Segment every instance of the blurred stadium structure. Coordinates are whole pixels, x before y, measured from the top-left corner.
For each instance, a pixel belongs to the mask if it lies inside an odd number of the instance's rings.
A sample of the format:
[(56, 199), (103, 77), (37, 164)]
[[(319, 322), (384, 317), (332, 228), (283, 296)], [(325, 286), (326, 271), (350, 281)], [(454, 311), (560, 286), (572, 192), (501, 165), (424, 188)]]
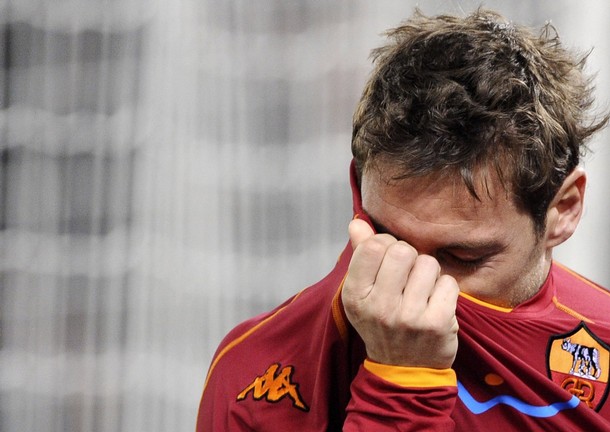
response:
[[(368, 1), (268, 0), (264, 1), (176, 0), (168, 2), (136, 0), (6, 0), (0, 3), (0, 265), (0, 430), (4, 432), (45, 431), (193, 431), (204, 378), (215, 347), (226, 332), (240, 320), (271, 307), (328, 272), (344, 244), (351, 211), (348, 177), (351, 114), (370, 67), (367, 53), (381, 41), (379, 34), (411, 13), (417, 1)], [(568, 45), (591, 49), (590, 71), (599, 71), (598, 91), (602, 106), (608, 107), (610, 88), (610, 2), (600, 0), (583, 3), (561, 0), (497, 2), (484, 2), (516, 21), (535, 26), (551, 19)], [(596, 156), (587, 160), (591, 182), (586, 215), (577, 237), (558, 252), (560, 259), (595, 280), (610, 287), (610, 206), (608, 196), (610, 155), (607, 132), (592, 144)], [(478, 6), (479, 1), (420, 2), (424, 13), (469, 11)]]

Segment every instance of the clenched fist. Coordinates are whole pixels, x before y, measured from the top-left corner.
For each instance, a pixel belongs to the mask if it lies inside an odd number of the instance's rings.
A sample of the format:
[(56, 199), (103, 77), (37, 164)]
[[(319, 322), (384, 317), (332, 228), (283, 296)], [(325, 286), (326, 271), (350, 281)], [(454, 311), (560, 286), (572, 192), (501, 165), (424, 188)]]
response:
[(436, 259), (427, 255), (418, 255), (417, 251), (407, 243), (399, 240), (388, 234), (375, 234), (369, 225), (364, 221), (356, 219), (350, 223), (349, 234), (354, 252), (343, 288), (342, 299), (348, 319), (364, 341), (369, 359), (382, 364), (443, 369), (451, 367), (456, 355), (458, 343), (457, 339), (458, 325), (455, 314), (459, 289), (455, 279), (447, 275), (440, 275), (440, 266)]

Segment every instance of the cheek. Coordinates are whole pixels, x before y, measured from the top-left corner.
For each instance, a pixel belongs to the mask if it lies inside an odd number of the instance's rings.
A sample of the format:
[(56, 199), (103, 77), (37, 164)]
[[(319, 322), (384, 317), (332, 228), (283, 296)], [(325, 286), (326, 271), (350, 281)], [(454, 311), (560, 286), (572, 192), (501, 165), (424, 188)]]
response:
[[(491, 263), (470, 274), (452, 274), (457, 281), (461, 291), (476, 298), (498, 306), (513, 307), (527, 300), (536, 294), (544, 282), (548, 273), (548, 268), (545, 269), (544, 262), (538, 255), (530, 250), (527, 254), (511, 254), (495, 260)], [(451, 274), (451, 270), (447, 269), (447, 273)]]
[(461, 291), (467, 294), (472, 295), (485, 291), (489, 291), (493, 286), (497, 285), (497, 281), (498, 273), (494, 268), (486, 266), (480, 267), (475, 270), (460, 269), (451, 265), (443, 264), (441, 267), (441, 274), (452, 276), (457, 281)]
[(502, 298), (518, 284), (521, 272), (518, 270), (523, 264), (512, 261), (507, 257), (498, 257), (490, 261), (473, 271), (453, 269), (448, 266), (443, 267), (442, 272), (453, 276), (457, 281), (461, 291), (478, 298), (490, 300), (496, 298)]

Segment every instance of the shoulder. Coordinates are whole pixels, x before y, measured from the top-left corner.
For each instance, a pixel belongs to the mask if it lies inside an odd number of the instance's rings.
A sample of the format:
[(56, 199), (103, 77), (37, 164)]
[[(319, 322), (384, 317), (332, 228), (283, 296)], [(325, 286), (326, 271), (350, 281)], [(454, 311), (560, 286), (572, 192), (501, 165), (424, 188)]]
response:
[(334, 369), (332, 357), (346, 358), (347, 331), (342, 329), (346, 321), (340, 302), (340, 290), (348, 266), (340, 260), (334, 270), (321, 281), (305, 289), (272, 310), (243, 322), (230, 331), (218, 347), (207, 375), (200, 407), (200, 420), (211, 430), (220, 430), (209, 423), (221, 422), (228, 418), (237, 419), (244, 424), (254, 425), (268, 414), (281, 417), (284, 423), (303, 421), (302, 414), (309, 411), (312, 402), (323, 403), (323, 395), (314, 395), (321, 386), (316, 384), (320, 376), (330, 377)]
[(599, 321), (610, 322), (610, 317), (607, 312), (610, 310), (610, 291), (565, 266), (554, 261), (552, 269), (551, 270), (556, 292), (556, 301), (594, 321)]
[(208, 379), (221, 376), (223, 382), (243, 376), (240, 381), (250, 379), (253, 372), (264, 372), (270, 364), (288, 364), (310, 355), (318, 355), (311, 350), (314, 344), (326, 344), (335, 343), (346, 337), (347, 322), (340, 301), (340, 291), (344, 277), (347, 271), (347, 265), (342, 258), (328, 275), (316, 284), (308, 287), (275, 308), (241, 323), (228, 333), (218, 347), (208, 373)]
[[(254, 345), (264, 345), (267, 351), (285, 337), (291, 339), (284, 341), (286, 344), (299, 343), (298, 338), (302, 335), (311, 336), (312, 329), (320, 329), (330, 317), (333, 324), (340, 327), (345, 319), (339, 297), (342, 284), (347, 268), (338, 264), (333, 271), (320, 281), (306, 288), (273, 309), (245, 321), (241, 323), (228, 333), (221, 343), (217, 351), (216, 358), (222, 351), (226, 352), (237, 348), (242, 345), (247, 346), (249, 350)], [(278, 349), (285, 350), (288, 345), (278, 346)]]

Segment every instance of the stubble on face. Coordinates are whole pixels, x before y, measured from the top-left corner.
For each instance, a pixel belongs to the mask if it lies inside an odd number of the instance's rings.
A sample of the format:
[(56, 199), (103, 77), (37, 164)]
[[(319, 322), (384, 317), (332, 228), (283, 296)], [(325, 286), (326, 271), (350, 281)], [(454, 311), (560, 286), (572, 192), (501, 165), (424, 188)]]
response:
[[(550, 266), (550, 252), (546, 251), (542, 236), (536, 235), (532, 218), (516, 206), (513, 198), (500, 183), (498, 179), (488, 176), (479, 182), (479, 198), (472, 196), (462, 181), (454, 176), (431, 176), (394, 180), (392, 168), (386, 167), (382, 170), (372, 169), (362, 178), (363, 206), (372, 219), (384, 227), (384, 231), (411, 244), (421, 253), (431, 255), (438, 259), (444, 273), (454, 276), (460, 285), (462, 291), (483, 301), (499, 306), (512, 308), (526, 301), (537, 294), (546, 279)], [(488, 263), (473, 271), (461, 269), (445, 259), (449, 244), (474, 243), (478, 241), (502, 244), (496, 256), (491, 257)]]

